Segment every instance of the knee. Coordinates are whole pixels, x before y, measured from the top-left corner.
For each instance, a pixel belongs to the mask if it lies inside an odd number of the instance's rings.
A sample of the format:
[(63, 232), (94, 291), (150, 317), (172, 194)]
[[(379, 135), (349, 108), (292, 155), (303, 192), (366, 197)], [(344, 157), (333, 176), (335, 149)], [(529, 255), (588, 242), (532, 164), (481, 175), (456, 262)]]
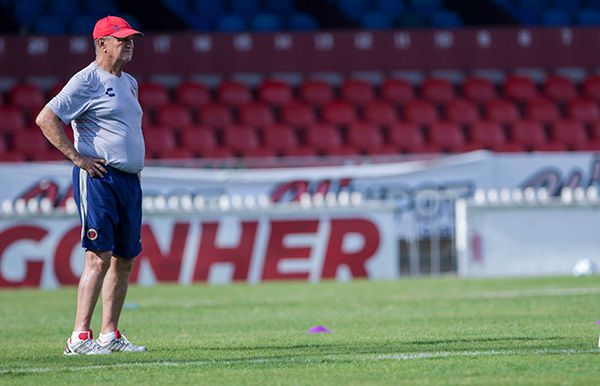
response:
[(119, 272), (129, 274), (131, 271), (133, 266), (134, 260), (132, 259), (125, 259), (117, 257), (116, 258), (116, 268)]
[(111, 262), (111, 258), (112, 252), (99, 252), (87, 251), (87, 255), (89, 267), (95, 271), (100, 272), (106, 273), (110, 266)]

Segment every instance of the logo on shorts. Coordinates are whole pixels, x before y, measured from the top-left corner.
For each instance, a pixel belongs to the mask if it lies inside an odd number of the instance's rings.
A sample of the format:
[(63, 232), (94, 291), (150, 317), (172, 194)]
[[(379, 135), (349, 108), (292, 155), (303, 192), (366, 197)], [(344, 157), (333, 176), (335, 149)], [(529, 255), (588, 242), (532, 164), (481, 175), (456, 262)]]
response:
[(98, 233), (96, 229), (90, 228), (91, 229), (87, 230), (87, 238), (93, 241), (94, 239), (95, 241), (98, 237)]

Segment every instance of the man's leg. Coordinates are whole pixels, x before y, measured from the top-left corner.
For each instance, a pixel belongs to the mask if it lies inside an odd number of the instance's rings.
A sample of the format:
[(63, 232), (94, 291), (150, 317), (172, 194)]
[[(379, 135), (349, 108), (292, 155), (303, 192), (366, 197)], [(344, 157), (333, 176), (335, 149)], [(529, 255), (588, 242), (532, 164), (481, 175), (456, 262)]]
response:
[(106, 274), (110, 266), (112, 251), (106, 251), (98, 252), (89, 250), (85, 252), (85, 266), (79, 282), (77, 297), (77, 307), (74, 331), (86, 331), (90, 329), (91, 321), (95, 306)]
[(102, 325), (101, 333), (104, 334), (116, 331), (118, 327), (119, 318), (123, 307), (128, 287), (129, 276), (133, 265), (134, 259), (125, 259), (113, 256), (110, 261), (110, 267), (104, 281), (102, 288), (102, 302), (103, 306)]

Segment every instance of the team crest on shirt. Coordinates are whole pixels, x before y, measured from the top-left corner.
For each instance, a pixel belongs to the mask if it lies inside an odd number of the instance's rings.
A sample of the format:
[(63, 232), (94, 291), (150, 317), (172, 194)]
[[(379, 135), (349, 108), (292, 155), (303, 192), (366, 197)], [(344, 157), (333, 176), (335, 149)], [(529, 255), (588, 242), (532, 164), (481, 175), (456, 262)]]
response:
[(86, 234), (88, 239), (92, 240), (93, 241), (97, 239), (98, 237), (98, 231), (92, 228), (91, 228), (87, 230)]

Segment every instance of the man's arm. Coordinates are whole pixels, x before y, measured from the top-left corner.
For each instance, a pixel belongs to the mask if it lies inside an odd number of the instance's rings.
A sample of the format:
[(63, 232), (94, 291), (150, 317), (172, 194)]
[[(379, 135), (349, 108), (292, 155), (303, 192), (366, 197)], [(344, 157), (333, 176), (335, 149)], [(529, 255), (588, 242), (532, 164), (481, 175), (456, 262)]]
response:
[(67, 137), (65, 133), (59, 117), (46, 105), (36, 118), (35, 123), (39, 126), (43, 133), (50, 143), (60, 151), (78, 167), (88, 172), (93, 177), (95, 176), (102, 177), (106, 170), (103, 166), (107, 162), (103, 159), (98, 159), (81, 155), (75, 148), (73, 144)]

